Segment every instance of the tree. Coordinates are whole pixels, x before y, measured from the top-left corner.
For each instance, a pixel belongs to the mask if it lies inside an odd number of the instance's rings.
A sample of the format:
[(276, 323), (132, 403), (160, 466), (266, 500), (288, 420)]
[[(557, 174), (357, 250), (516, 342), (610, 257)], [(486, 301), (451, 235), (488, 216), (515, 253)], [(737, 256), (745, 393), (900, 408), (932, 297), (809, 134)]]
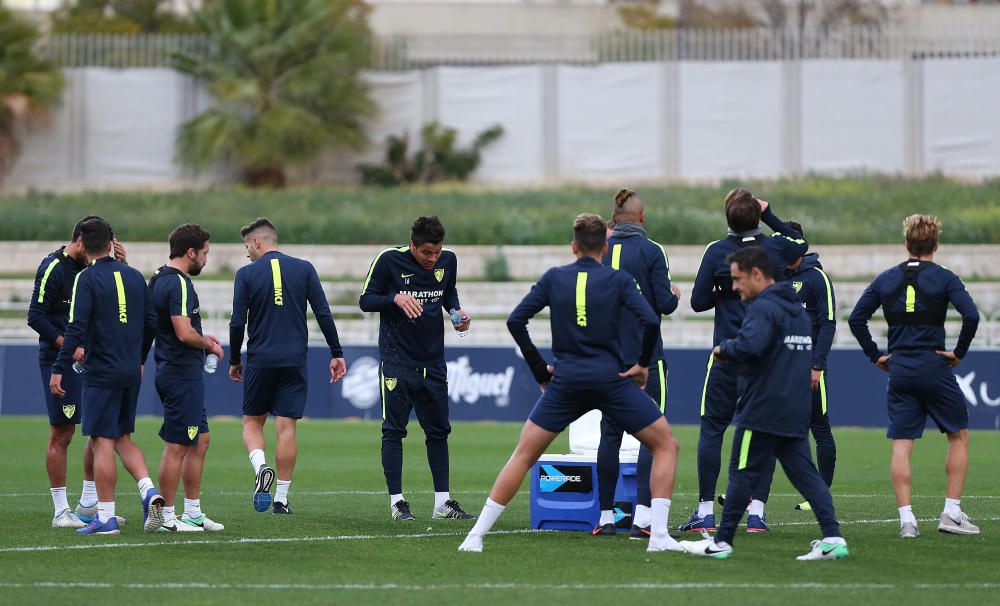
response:
[(174, 68), (202, 80), (216, 101), (214, 106), (181, 127), (178, 139), (178, 160), (198, 172), (222, 162), (239, 167), (244, 183), (255, 186), (283, 187), (286, 183), (285, 168), (291, 164), (307, 162), (326, 149), (361, 149), (367, 142), (363, 120), (374, 113), (374, 106), (359, 72), (367, 65), (370, 36), (364, 3), (354, 0), (219, 0), (193, 16), (196, 24), (210, 38), (210, 51), (204, 58), (180, 54), (174, 56)]
[(44, 121), (48, 114), (48, 109), (59, 101), (64, 87), (64, 78), (51, 62), (40, 60), (33, 50), (40, 36), (35, 24), (19, 19), (9, 10), (0, 5), (0, 178), (10, 171), (21, 148), (19, 133), (21, 129)]
[(150, 33), (183, 33), (195, 31), (195, 26), (191, 20), (172, 11), (170, 0), (78, 0), (66, 4), (52, 15), (52, 31), (59, 33), (112, 33), (127, 34)]

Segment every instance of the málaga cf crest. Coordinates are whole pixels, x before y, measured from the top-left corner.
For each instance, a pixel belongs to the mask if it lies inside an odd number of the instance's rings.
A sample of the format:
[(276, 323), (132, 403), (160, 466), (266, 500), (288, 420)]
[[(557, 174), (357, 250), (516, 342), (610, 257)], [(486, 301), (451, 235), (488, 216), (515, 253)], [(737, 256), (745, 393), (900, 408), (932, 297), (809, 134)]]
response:
[(187, 433), (189, 437), (189, 439), (194, 440), (195, 438), (198, 434), (198, 427), (196, 426), (188, 426), (187, 429)]
[(395, 378), (385, 378), (385, 385), (388, 390), (391, 391), (394, 389), (397, 383), (397, 379)]
[(434, 270), (434, 276), (438, 282), (442, 282), (445, 272), (445, 270), (441, 268)]
[(65, 404), (62, 406), (62, 410), (65, 416), (69, 419), (73, 417), (75, 413), (76, 406), (71, 404)]
[(792, 285), (796, 293), (800, 291), (803, 286), (803, 282), (799, 281), (793, 281)]

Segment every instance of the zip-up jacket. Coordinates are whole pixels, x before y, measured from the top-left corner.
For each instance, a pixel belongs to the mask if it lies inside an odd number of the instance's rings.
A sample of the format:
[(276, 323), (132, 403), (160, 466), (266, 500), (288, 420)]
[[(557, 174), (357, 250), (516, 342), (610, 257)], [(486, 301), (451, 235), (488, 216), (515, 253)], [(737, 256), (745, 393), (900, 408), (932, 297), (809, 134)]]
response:
[(826, 371), (828, 354), (831, 350), (836, 331), (835, 293), (831, 282), (821, 265), (818, 254), (811, 253), (804, 256), (801, 265), (795, 270), (788, 270), (788, 280), (792, 285), (812, 322), (813, 352), (812, 367)]
[(55, 344), (58, 337), (63, 335), (67, 324), (72, 295), (73, 284), (76, 276), (85, 266), (66, 254), (64, 246), (48, 255), (43, 259), (36, 272), (33, 290), (28, 310), (27, 323), (39, 336), (39, 362), (48, 365), (55, 361), (59, 351)]

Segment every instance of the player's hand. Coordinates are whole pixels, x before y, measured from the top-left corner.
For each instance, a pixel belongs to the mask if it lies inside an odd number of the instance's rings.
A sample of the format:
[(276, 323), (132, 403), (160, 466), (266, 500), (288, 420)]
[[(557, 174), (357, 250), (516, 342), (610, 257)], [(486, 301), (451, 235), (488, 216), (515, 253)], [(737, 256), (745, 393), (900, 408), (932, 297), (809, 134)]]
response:
[(813, 391), (818, 390), (820, 382), (821, 376), (822, 371), (813, 368), (811, 371), (811, 386)]
[(53, 372), (50, 377), (49, 386), (50, 392), (55, 395), (61, 398), (65, 396), (65, 391), (61, 385), (61, 374)]
[(721, 362), (725, 362), (726, 359), (721, 350), (721, 346), (716, 346), (712, 352), (715, 361)]
[(230, 365), (229, 370), (229, 377), (232, 381), (237, 382), (242, 382), (242, 373), (243, 367), (242, 363), (238, 363), (240, 364)]
[(468, 330), (471, 323), (471, 317), (465, 310), (460, 310), (460, 316), (463, 321), (459, 324), (454, 326), (454, 330), (460, 332)]
[(648, 376), (649, 372), (647, 367), (640, 366), (639, 364), (635, 364), (634, 366), (624, 372), (618, 374), (623, 377), (631, 378), (640, 388), (644, 389), (648, 381)]
[(330, 383), (334, 383), (340, 380), (345, 375), (347, 368), (346, 362), (344, 358), (332, 358), (329, 367), (331, 376)]
[(875, 365), (880, 369), (887, 373), (890, 372), (888, 364), (892, 356), (891, 354), (887, 355), (883, 355), (876, 360)]
[(61, 349), (64, 339), (63, 335), (59, 335), (56, 339), (55, 341), (55, 345), (57, 349)]
[(85, 358), (85, 351), (83, 347), (77, 347), (74, 352), (73, 357), (73, 361), (83, 363)]
[(758, 204), (760, 205), (761, 211), (762, 213), (766, 211), (769, 206), (768, 202), (764, 200), (757, 199)]
[(127, 263), (127, 256), (125, 247), (116, 239), (112, 240), (113, 246), (114, 257), (120, 262)]
[(206, 348), (209, 352), (214, 354), (221, 359), (224, 357), (224, 352), (221, 346), (219, 339), (211, 335), (204, 335), (204, 338), (212, 345)]
[(961, 363), (962, 359), (957, 357), (953, 352), (947, 351), (935, 351), (938, 355), (943, 357), (947, 360), (950, 367), (955, 367)]
[(681, 289), (675, 284), (671, 284), (671, 292), (678, 298), (680, 298), (682, 293)]
[(546, 365), (546, 369), (549, 374), (549, 381), (548, 381), (544, 383), (540, 383), (539, 386), (541, 392), (544, 393), (548, 383), (551, 379), (552, 375), (554, 371), (554, 367), (551, 365)]
[(412, 296), (405, 294), (397, 294), (394, 298), (394, 302), (404, 313), (409, 319), (417, 319), (422, 313), (423, 307), (419, 300)]

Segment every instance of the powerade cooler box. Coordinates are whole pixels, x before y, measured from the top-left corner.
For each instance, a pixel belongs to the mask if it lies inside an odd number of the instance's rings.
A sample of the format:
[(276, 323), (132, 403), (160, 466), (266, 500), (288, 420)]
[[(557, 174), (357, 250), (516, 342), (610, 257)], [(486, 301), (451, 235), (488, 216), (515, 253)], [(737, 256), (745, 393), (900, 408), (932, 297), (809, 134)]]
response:
[[(592, 531), (601, 517), (597, 486), (596, 453), (600, 438), (600, 411), (591, 411), (570, 426), (570, 447), (572, 454), (544, 454), (531, 470), (530, 499), (530, 522), (533, 529)], [(630, 531), (632, 524), (632, 515), (636, 499), (636, 464), (638, 443), (633, 437), (626, 434), (620, 454), (620, 470), (615, 489), (614, 518), (618, 531)]]

